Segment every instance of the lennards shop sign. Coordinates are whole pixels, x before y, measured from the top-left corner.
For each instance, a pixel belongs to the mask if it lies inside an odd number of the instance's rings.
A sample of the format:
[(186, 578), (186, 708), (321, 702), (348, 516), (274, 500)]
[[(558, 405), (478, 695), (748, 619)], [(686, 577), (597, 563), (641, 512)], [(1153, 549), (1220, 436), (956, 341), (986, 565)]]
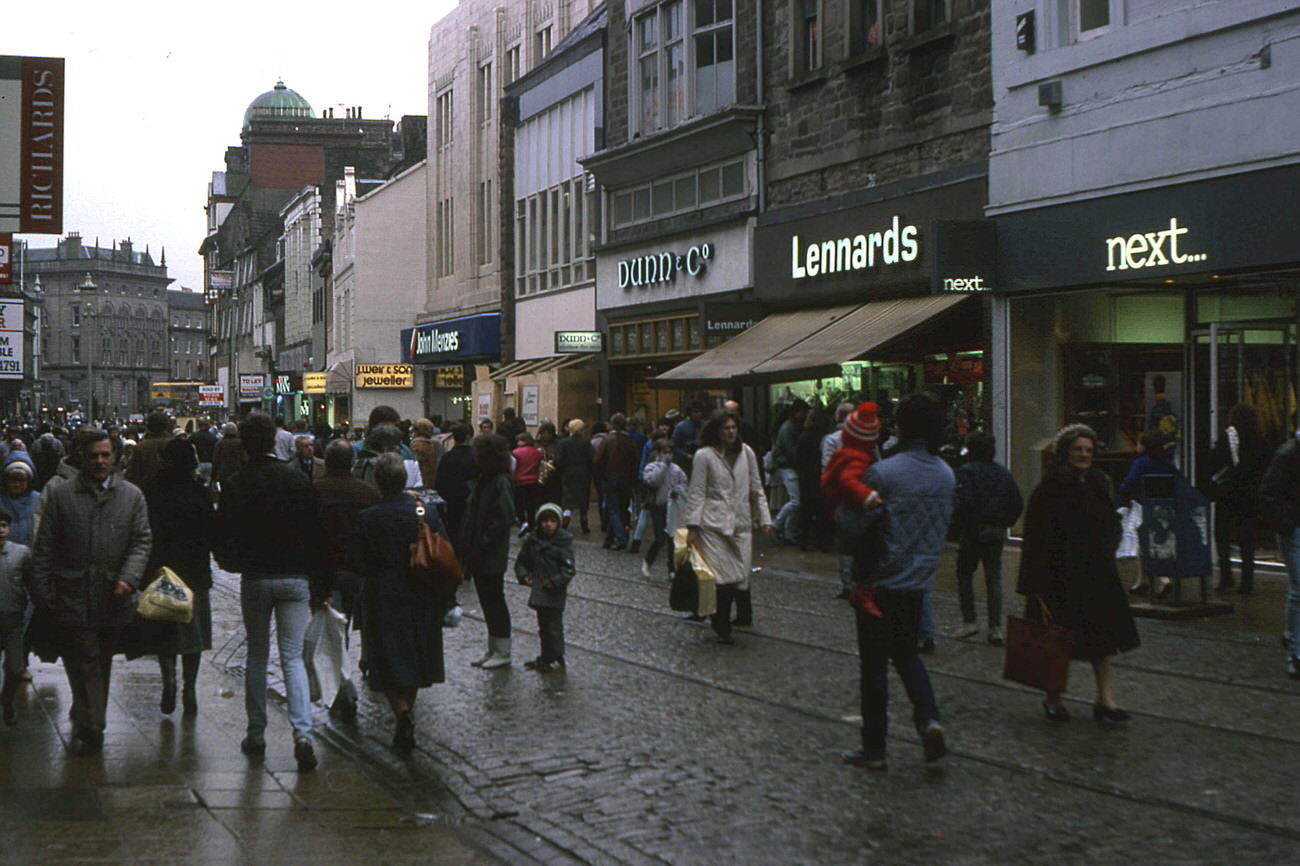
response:
[(915, 225), (904, 224), (898, 216), (892, 216), (892, 225), (882, 230), (845, 235), (822, 240), (803, 238), (796, 234), (790, 238), (790, 271), (792, 279), (797, 280), (846, 272), (863, 271), (880, 266), (887, 266), (916, 261), (919, 254), (918, 230)]

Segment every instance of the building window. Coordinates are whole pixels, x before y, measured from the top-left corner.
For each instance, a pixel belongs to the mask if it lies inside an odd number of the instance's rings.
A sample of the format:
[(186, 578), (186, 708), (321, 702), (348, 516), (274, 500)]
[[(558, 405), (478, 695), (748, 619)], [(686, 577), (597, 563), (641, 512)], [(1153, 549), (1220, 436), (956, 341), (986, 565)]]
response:
[(129, 343), (127, 339), (124, 338), (119, 341), (119, 364), (126, 367), (129, 363)]
[(503, 85), (509, 85), (519, 78), (521, 73), (520, 62), (520, 46), (517, 44), (506, 49), (504, 58)]
[(81, 345), (79, 336), (75, 335), (71, 337), (71, 356), (72, 354), (71, 363), (75, 365), (81, 363)]
[(486, 264), (492, 261), (493, 213), (492, 202), (492, 182), (488, 180), (479, 184), (479, 200), (478, 204), (479, 218), (479, 226), (477, 234), (478, 260), (479, 264)]
[(948, 23), (950, 17), (949, 12), (949, 6), (950, 0), (912, 0), (911, 9), (911, 22), (910, 33), (915, 35), (924, 33)]
[(81, 324), (82, 314), (82, 310), (79, 303), (73, 303), (71, 309), (72, 327), (79, 327)]
[(477, 88), (479, 119), (479, 124), (485, 124), (491, 120), (493, 111), (494, 95), (492, 80), (492, 63), (486, 63), (479, 67), (477, 83)]
[(438, 275), (442, 277), (449, 276), (454, 273), (454, 198), (447, 198), (437, 203), (437, 227)]
[(522, 252), (516, 258), (516, 294), (521, 297), (581, 283), (595, 278), (595, 270), (592, 241), (595, 193), (587, 190), (586, 175), (570, 179), (550, 188), (516, 201), (516, 249)]
[[(637, 62), (636, 78), (632, 89), (635, 103), (634, 121), (638, 131), (644, 134), (676, 126), (692, 116), (706, 114), (732, 103), (735, 98), (734, 53), (731, 0), (672, 0), (635, 19), (632, 36)], [(688, 44), (686, 23), (692, 21)]]
[(449, 88), (437, 96), (435, 116), (436, 126), (435, 133), (439, 148), (450, 146), (453, 140), (453, 90)]
[(103, 337), (101, 344), (101, 350), (100, 357), (104, 365), (108, 365), (112, 363), (112, 350), (111, 337)]
[(551, 53), (552, 47), (552, 25), (548, 24), (536, 31), (535, 38), (535, 62), (539, 62)]
[(694, 315), (668, 317), (660, 319), (627, 323), (610, 324), (608, 353), (611, 358), (629, 358), (660, 355), (677, 355), (699, 351), (722, 343), (722, 337), (716, 336), (705, 338), (700, 329), (700, 316)]
[(137, 339), (135, 346), (135, 362), (138, 367), (143, 367), (145, 363), (145, 343), (143, 339)]
[(847, 6), (849, 13), (848, 29), (849, 37), (849, 50), (851, 54), (863, 53), (880, 47), (882, 43), (881, 32), (881, 0), (850, 0)]
[(662, 179), (640, 186), (618, 190), (613, 195), (613, 227), (620, 228), (642, 222), (690, 212), (696, 209), (746, 197), (749, 193), (745, 160), (734, 160)]
[(1075, 0), (1078, 31), (1080, 35), (1098, 35), (1097, 31), (1102, 31), (1108, 28), (1110, 24), (1110, 0)]
[(795, 60), (794, 71), (796, 75), (811, 72), (820, 68), (822, 61), (821, 53), (822, 49), (820, 27), (821, 0), (799, 0), (791, 6), (792, 12), (795, 16), (794, 31), (798, 35), (794, 55)]

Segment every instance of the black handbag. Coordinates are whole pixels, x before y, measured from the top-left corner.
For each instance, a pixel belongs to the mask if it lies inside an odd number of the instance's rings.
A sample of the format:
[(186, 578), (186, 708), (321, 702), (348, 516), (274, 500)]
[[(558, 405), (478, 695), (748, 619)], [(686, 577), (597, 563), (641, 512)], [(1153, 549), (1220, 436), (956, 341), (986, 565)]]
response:
[(676, 611), (696, 613), (699, 603), (699, 581), (689, 557), (685, 557), (683, 561), (675, 570), (670, 587), (670, 609)]

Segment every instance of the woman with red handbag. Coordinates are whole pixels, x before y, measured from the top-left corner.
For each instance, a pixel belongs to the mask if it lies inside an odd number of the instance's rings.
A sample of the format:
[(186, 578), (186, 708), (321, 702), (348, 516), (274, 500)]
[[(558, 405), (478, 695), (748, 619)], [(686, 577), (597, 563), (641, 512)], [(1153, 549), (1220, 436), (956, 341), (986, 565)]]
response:
[[(1109, 479), (1092, 465), (1098, 435), (1087, 425), (1075, 424), (1063, 428), (1056, 437), (1052, 467), (1034, 491), (1026, 511), (1024, 538), (1017, 592), (1027, 597), (1026, 619), (1044, 621), (1044, 604), (1054, 623), (1069, 630), (1074, 635), (1072, 658), (1092, 663), (1098, 696), (1093, 708), (1094, 719), (1101, 725), (1126, 723), (1131, 716), (1117, 706), (1114, 695), (1111, 656), (1137, 647), (1140, 641), (1116, 565), (1115, 554), (1122, 533)], [(1069, 714), (1058, 693), (1048, 693), (1043, 705), (1048, 721), (1068, 722)]]
[[(448, 600), (431, 592), (410, 575), (411, 545), (418, 533), (417, 505), (405, 492), (408, 471), (400, 455), (391, 453), (380, 456), (375, 462), (374, 479), (383, 497), (380, 503), (358, 513), (365, 577), (363, 596), (366, 628), (362, 632), (365, 656), (369, 664), (368, 680), (371, 690), (385, 694), (396, 718), (393, 750), (407, 754), (415, 747), (413, 709), (418, 689), (445, 681), (442, 623)], [(436, 533), (444, 532), (436, 508), (427, 508), (422, 519)]]

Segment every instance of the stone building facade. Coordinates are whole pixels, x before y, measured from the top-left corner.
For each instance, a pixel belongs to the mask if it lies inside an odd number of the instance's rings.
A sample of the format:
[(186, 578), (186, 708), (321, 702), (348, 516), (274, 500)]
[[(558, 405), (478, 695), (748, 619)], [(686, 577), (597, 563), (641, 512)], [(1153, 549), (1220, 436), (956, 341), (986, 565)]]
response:
[(53, 248), (28, 247), (25, 255), (28, 278), (38, 277), (45, 297), (42, 324), (43, 405), (56, 413), (91, 412), (91, 371), (93, 367), (93, 415), (100, 419), (123, 418), (132, 413), (147, 411), (150, 401), (150, 383), (166, 379), (170, 373), (168, 283), (165, 254), (157, 264), (147, 249), (138, 252), (130, 239), (104, 246), (84, 244), (80, 235), (73, 231)]
[(167, 299), (169, 311), (170, 379), (174, 381), (210, 382), (210, 359), (209, 338), (211, 334), (209, 307), (205, 303), (201, 293), (185, 289), (167, 291)]

